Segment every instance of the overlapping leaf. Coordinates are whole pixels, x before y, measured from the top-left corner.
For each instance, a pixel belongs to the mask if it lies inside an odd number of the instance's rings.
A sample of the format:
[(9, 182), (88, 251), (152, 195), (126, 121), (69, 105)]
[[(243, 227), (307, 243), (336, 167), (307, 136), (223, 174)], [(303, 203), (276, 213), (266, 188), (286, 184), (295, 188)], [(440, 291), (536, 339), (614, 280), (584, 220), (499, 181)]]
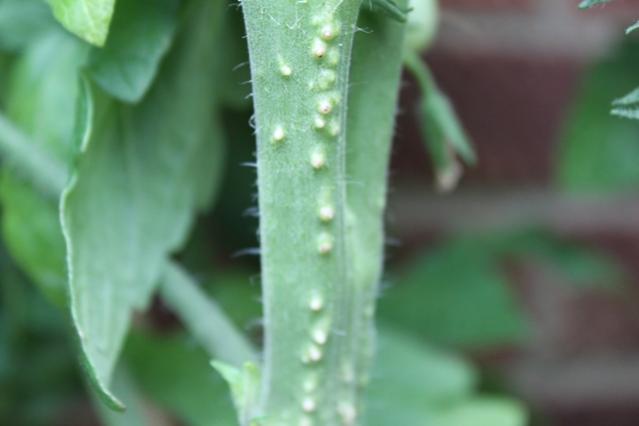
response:
[(176, 29), (178, 0), (128, 0), (117, 8), (114, 16), (109, 38), (104, 48), (97, 48), (92, 51), (89, 61), (89, 73), (99, 86), (110, 94), (123, 101), (138, 102), (149, 88), (157, 72), (161, 60), (170, 47)]
[(55, 16), (61, 24), (71, 32), (90, 43), (99, 46), (104, 45), (108, 35), (111, 21), (115, 6), (116, 0), (47, 0), (51, 7)]
[(88, 83), (85, 87), (80, 122), (86, 117), (80, 133), (82, 151), (75, 174), (62, 199), (62, 223), (67, 246), (72, 313), (89, 373), (103, 396), (117, 408), (122, 406), (109, 390), (111, 376), (134, 309), (144, 309), (157, 282), (168, 254), (180, 246), (191, 223), (194, 212), (208, 202), (219, 160), (219, 140), (213, 129), (212, 77), (216, 23), (211, 11), (218, 13), (220, 6), (211, 6), (204, 1), (191, 4), (189, 25), (182, 39), (165, 63), (152, 89), (142, 102), (134, 107), (119, 104)]

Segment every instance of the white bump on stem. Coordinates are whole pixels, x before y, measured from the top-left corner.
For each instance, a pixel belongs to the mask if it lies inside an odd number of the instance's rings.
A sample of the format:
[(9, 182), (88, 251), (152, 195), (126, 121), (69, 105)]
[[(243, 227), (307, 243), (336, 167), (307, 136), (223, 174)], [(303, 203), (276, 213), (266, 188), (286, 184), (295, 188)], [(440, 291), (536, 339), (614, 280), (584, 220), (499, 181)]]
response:
[(318, 38), (313, 41), (312, 50), (311, 50), (314, 57), (318, 59), (320, 59), (324, 57), (327, 53), (327, 46), (325, 42)]
[(308, 350), (308, 360), (311, 362), (318, 362), (322, 359), (323, 355), (322, 349), (318, 347), (319, 346), (311, 345)]
[(315, 401), (312, 397), (308, 396), (307, 398), (306, 396), (302, 402), (302, 407), (305, 413), (311, 413), (315, 411), (317, 407)]
[(338, 137), (341, 131), (341, 127), (338, 121), (332, 121), (329, 126), (328, 133), (333, 137)]
[(331, 100), (327, 98), (324, 98), (319, 101), (318, 106), (318, 110), (321, 114), (326, 115), (331, 113), (333, 109), (333, 104)]
[(326, 161), (326, 156), (323, 151), (319, 150), (315, 150), (311, 155), (311, 157), (310, 161), (311, 165), (315, 170), (319, 170), (325, 167), (326, 165), (327, 159)]
[(357, 417), (357, 411), (354, 405), (348, 402), (343, 401), (338, 404), (337, 410), (340, 417), (344, 425), (351, 426), (349, 425), (354, 425)]
[(276, 126), (273, 132), (272, 139), (275, 142), (282, 142), (286, 137), (286, 133), (284, 129), (281, 125), (277, 125), (279, 126)]
[(321, 221), (326, 223), (330, 222), (334, 219), (335, 215), (335, 210), (332, 206), (328, 205), (321, 207), (319, 213), (319, 217)]
[(326, 344), (328, 340), (328, 334), (325, 329), (321, 327), (317, 327), (317, 328), (313, 330), (312, 337), (313, 341), (319, 345), (322, 346)]
[(320, 33), (320, 35), (323, 40), (328, 41), (333, 40), (338, 34), (338, 28), (332, 23), (327, 23), (321, 28)]
[(324, 306), (324, 302), (322, 297), (320, 295), (316, 294), (311, 297), (311, 298), (308, 305), (310, 310), (314, 312), (318, 312), (322, 310)]
[(331, 253), (333, 249), (333, 241), (330, 235), (326, 234), (322, 234), (320, 237), (318, 247), (318, 252), (322, 255), (327, 255)]
[(328, 64), (332, 66), (336, 66), (339, 64), (340, 56), (339, 50), (336, 48), (330, 48), (326, 54), (327, 56), (327, 60)]
[(324, 129), (326, 126), (326, 120), (323, 118), (319, 116), (314, 119), (314, 128), (318, 130)]
[(335, 84), (337, 80), (337, 76), (335, 72), (331, 69), (322, 69), (319, 74), (317, 82), (317, 87), (322, 90), (327, 90), (331, 88)]
[(283, 65), (280, 65), (280, 74), (284, 77), (290, 77), (292, 74), (292, 69), (289, 65), (285, 64), (281, 64)]

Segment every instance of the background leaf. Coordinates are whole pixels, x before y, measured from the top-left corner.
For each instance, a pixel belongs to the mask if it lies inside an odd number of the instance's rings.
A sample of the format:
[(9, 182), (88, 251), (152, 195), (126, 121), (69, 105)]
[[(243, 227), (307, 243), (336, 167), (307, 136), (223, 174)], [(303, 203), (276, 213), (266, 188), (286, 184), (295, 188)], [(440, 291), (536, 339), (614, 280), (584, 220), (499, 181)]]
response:
[[(58, 160), (62, 164), (68, 164), (72, 150), (72, 140), (79, 69), (85, 58), (86, 48), (71, 37), (54, 29), (47, 37), (40, 39), (26, 50), (14, 68), (7, 100), (7, 112), (12, 121), (30, 138), (21, 142), (25, 149), (41, 149), (44, 154)], [(55, 199), (51, 194), (43, 194), (42, 188), (34, 186), (32, 179), (25, 175), (25, 171), (12, 166), (13, 162), (8, 158), (7, 166), (3, 168), (0, 186), (0, 199), (3, 205), (4, 213), (2, 218), (5, 241), (13, 257), (28, 275), (54, 300), (60, 304), (66, 299), (66, 269), (64, 263), (64, 242), (60, 228)], [(66, 179), (66, 169), (55, 173), (56, 178), (46, 173), (47, 167), (46, 163), (39, 162), (32, 165), (49, 180), (48, 185), (61, 186)]]
[(52, 28), (54, 24), (51, 14), (42, 0), (0, 0), (0, 50), (16, 51), (25, 47), (41, 36)]
[(80, 397), (81, 381), (67, 325), (67, 320), (59, 309), (55, 309), (15, 268), (9, 261), (3, 246), (0, 243), (0, 396), (0, 424), (9, 425), (50, 426), (53, 418), (57, 418), (68, 404)]
[(380, 299), (380, 316), (398, 325), (427, 337), (431, 342), (468, 347), (483, 347), (518, 342), (527, 332), (526, 322), (511, 293), (506, 281), (495, 262), (495, 253), (479, 241), (458, 239), (424, 255), (413, 263), (399, 278), (396, 286)]
[(128, 0), (116, 9), (108, 40), (104, 48), (96, 48), (92, 50), (89, 61), (89, 73), (101, 88), (118, 99), (128, 102), (138, 102), (149, 88), (157, 72), (161, 60), (168, 50), (172, 42), (178, 18), (178, 0)]
[(477, 373), (470, 365), (458, 357), (422, 343), (409, 334), (403, 333), (386, 326), (379, 329), (379, 349), (366, 399), (367, 410), (365, 424), (371, 426), (405, 425), (420, 426), (525, 426), (525, 412), (521, 406), (503, 398), (478, 396), (476, 392)]
[(135, 333), (130, 337), (125, 354), (130, 369), (141, 388), (154, 401), (167, 408), (190, 426), (228, 426), (237, 424), (236, 417), (227, 384), (223, 380), (210, 365), (210, 359), (192, 340), (182, 335), (174, 335), (152, 336), (147, 334)]
[(587, 75), (582, 90), (577, 98), (570, 114), (561, 140), (557, 178), (561, 187), (569, 191), (614, 192), (632, 191), (639, 188), (639, 142), (639, 127), (635, 122), (624, 120), (611, 116), (608, 111), (611, 98), (615, 93), (624, 93), (636, 86), (639, 69), (639, 43), (628, 38), (617, 51), (604, 61), (594, 67)]
[(405, 55), (405, 64), (414, 76), (420, 88), (422, 97), (419, 107), (419, 120), (422, 137), (427, 144), (435, 168), (437, 187), (443, 191), (449, 191), (455, 188), (463, 173), (463, 169), (460, 160), (470, 165), (475, 164), (476, 160), (474, 149), (460, 120), (450, 100), (438, 87), (430, 70), (418, 53), (408, 50)]
[(396, 276), (396, 285), (380, 299), (380, 316), (390, 322), (425, 337), (431, 342), (475, 349), (520, 343), (528, 334), (528, 322), (523, 311), (512, 294), (508, 277), (503, 270), (502, 264), (507, 260), (515, 260), (521, 262), (536, 262), (536, 267), (556, 273), (561, 282), (584, 288), (610, 289), (619, 288), (625, 278), (625, 271), (609, 256), (599, 251), (560, 239), (548, 233), (539, 231), (523, 231), (503, 234), (457, 236), (418, 257)]
[(54, 15), (61, 24), (71, 32), (88, 42), (95, 45), (100, 46), (104, 45), (108, 34), (111, 21), (115, 6), (116, 0), (47, 0), (51, 7)]

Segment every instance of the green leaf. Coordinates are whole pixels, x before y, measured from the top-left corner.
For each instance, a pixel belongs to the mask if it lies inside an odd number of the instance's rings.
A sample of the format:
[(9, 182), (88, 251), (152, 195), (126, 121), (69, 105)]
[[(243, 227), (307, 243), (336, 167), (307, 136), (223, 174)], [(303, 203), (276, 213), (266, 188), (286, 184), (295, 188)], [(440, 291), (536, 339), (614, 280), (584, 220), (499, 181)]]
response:
[(635, 104), (639, 104), (639, 88), (637, 88), (625, 96), (614, 101), (613, 105), (618, 106), (631, 106)]
[(42, 0), (0, 0), (0, 50), (17, 51), (24, 48), (38, 38), (51, 29), (54, 23), (50, 12)]
[(590, 247), (565, 241), (545, 232), (526, 232), (504, 237), (501, 243), (501, 252), (497, 255), (502, 257), (515, 255), (525, 258), (531, 257), (542, 262), (562, 275), (568, 283), (579, 287), (608, 288), (618, 287), (625, 279), (624, 272), (618, 264), (610, 257)]
[(98, 398), (94, 393), (92, 393), (94, 404), (98, 414), (105, 426), (147, 426), (152, 424), (153, 418), (146, 412), (143, 399), (137, 385), (127, 370), (121, 367), (116, 370), (113, 380), (113, 387), (116, 393), (121, 396), (127, 407), (126, 412), (116, 412), (107, 408)]
[(639, 87), (625, 96), (614, 101), (613, 104), (614, 107), (611, 112), (614, 115), (621, 117), (633, 119), (639, 119)]
[(151, 399), (172, 412), (190, 426), (228, 426), (237, 424), (236, 417), (226, 383), (210, 366), (210, 358), (189, 339), (181, 335), (173, 335), (157, 337), (136, 333), (130, 336), (125, 353), (129, 368), (141, 388)]
[(258, 366), (251, 362), (247, 362), (241, 368), (237, 368), (219, 361), (213, 361), (212, 366), (223, 377), (230, 387), (240, 424), (248, 424), (252, 419), (252, 411), (259, 396), (261, 373)]
[(137, 102), (144, 96), (156, 75), (161, 60), (169, 49), (175, 32), (177, 20), (178, 0), (129, 0), (118, 6), (114, 15), (109, 38), (104, 48), (92, 50), (89, 62), (89, 73), (101, 88), (118, 99), (128, 102)]
[[(569, 191), (582, 192), (616, 192), (635, 191), (639, 186), (639, 142), (639, 126), (634, 122), (619, 119), (608, 114), (608, 110), (611, 94), (624, 92), (636, 85), (639, 72), (639, 43), (629, 38), (605, 60), (595, 66), (587, 74), (582, 87), (569, 114), (561, 140), (557, 176), (560, 186)], [(622, 101), (632, 100), (632, 96)]]
[(637, 21), (637, 22), (626, 29), (626, 34), (629, 34), (634, 31), (638, 29), (639, 29), (639, 21)]
[[(13, 257), (23, 269), (48, 296), (60, 305), (66, 300), (66, 271), (64, 261), (64, 241), (60, 230), (58, 213), (54, 202), (67, 180), (66, 164), (71, 155), (73, 126), (79, 68), (84, 59), (86, 49), (71, 37), (59, 32), (53, 32), (30, 46), (16, 65), (11, 80), (11, 87), (7, 102), (7, 112), (15, 124), (10, 123), (0, 116), (0, 146), (7, 159), (0, 186), (0, 199), (4, 208), (3, 223), (4, 237)], [(20, 126), (20, 132), (13, 126)]]
[(475, 348), (519, 342), (527, 333), (527, 325), (496, 263), (496, 251), (481, 240), (461, 239), (451, 242), (418, 258), (399, 278), (396, 285), (380, 300), (380, 317), (424, 336), (433, 342)]
[(463, 172), (462, 167), (459, 163), (458, 157), (470, 165), (475, 164), (476, 160), (475, 152), (451, 102), (448, 98), (438, 87), (430, 71), (419, 55), (410, 51), (405, 54), (405, 62), (409, 70), (414, 74), (422, 92), (422, 99), (420, 103), (420, 122), (423, 138), (427, 143), (435, 168), (438, 188), (443, 191), (448, 191), (454, 189)]
[(116, 0), (47, 0), (51, 7), (54, 15), (61, 24), (71, 32), (88, 42), (97, 46), (103, 46), (107, 38)]
[(193, 3), (187, 32), (165, 63), (153, 88), (143, 102), (134, 107), (123, 105), (106, 98), (100, 91), (86, 84), (82, 99), (86, 107), (80, 110), (88, 118), (81, 136), (81, 153), (74, 176), (63, 195), (61, 205), (62, 224), (67, 246), (72, 315), (88, 371), (99, 391), (114, 408), (123, 408), (109, 390), (111, 375), (129, 325), (133, 311), (145, 309), (169, 254), (181, 246), (197, 210), (205, 206), (211, 195), (219, 168), (221, 139), (214, 130), (211, 120), (214, 115), (212, 95), (214, 49), (216, 22), (221, 5), (210, 6), (205, 1)]
[(366, 395), (366, 425), (371, 426), (404, 425), (421, 426), (525, 426), (525, 412), (521, 405), (513, 401), (495, 397), (489, 398), (476, 395), (477, 374), (474, 368), (456, 356), (429, 346), (417, 340), (410, 335), (382, 326), (379, 335), (379, 351), (373, 373), (373, 378)]
[(639, 120), (639, 107), (635, 108), (626, 108), (618, 107), (611, 110), (611, 114), (618, 117), (630, 119), (635, 120)]
[(409, 334), (383, 324), (379, 327), (376, 359), (367, 398), (375, 400), (374, 410), (382, 410), (408, 398), (411, 404), (434, 403), (446, 403), (457, 400), (471, 393), (477, 383), (477, 375), (472, 366), (457, 356), (421, 342)]
[(584, 0), (579, 4), (579, 8), (583, 9), (587, 9), (597, 5), (608, 3), (609, 2), (613, 0)]

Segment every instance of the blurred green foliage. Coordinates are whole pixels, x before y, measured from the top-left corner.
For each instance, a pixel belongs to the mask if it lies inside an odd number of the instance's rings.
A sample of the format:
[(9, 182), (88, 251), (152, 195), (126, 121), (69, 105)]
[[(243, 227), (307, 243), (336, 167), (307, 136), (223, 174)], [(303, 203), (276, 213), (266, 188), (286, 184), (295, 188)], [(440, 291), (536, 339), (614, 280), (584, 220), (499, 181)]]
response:
[(512, 345), (523, 341), (528, 336), (528, 321), (509, 284), (510, 279), (504, 268), (507, 262), (520, 261), (534, 262), (560, 275), (564, 281), (583, 287), (615, 287), (623, 281), (623, 273), (612, 258), (589, 248), (567, 242), (542, 231), (513, 232), (515, 233), (471, 236), (452, 238), (418, 256), (394, 277), (395, 286), (385, 292), (379, 303), (380, 317), (389, 320), (407, 330), (411, 330), (433, 342), (465, 348), (482, 349), (503, 345)]
[(610, 99), (635, 87), (639, 73), (639, 40), (629, 37), (603, 61), (595, 65), (587, 74), (567, 120), (560, 145), (557, 173), (559, 185), (569, 191), (622, 192), (635, 191), (639, 189), (639, 142), (639, 127), (636, 121), (621, 119), (609, 113)]
[(3, 247), (0, 244), (0, 424), (6, 425), (27, 426), (49, 425), (52, 419), (61, 414), (81, 393), (81, 382), (75, 353), (70, 336), (68, 321), (62, 312), (50, 304), (13, 266)]

